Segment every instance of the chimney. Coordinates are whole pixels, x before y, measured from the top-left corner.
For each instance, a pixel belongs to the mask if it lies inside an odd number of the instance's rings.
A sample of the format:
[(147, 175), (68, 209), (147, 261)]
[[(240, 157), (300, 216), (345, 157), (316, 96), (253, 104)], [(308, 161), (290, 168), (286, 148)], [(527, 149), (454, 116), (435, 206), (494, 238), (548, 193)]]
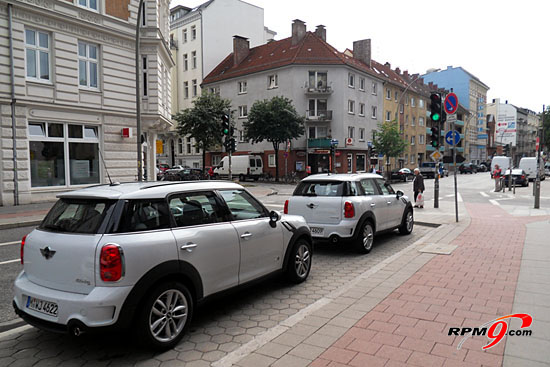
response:
[(405, 70), (403, 73), (404, 76), (407, 77), (409, 76), (408, 70)]
[(387, 63), (383, 64), (391, 69), (391, 64), (389, 62), (385, 62)]
[(419, 76), (419, 74), (417, 73), (415, 74), (413, 74), (412, 77), (413, 79), (417, 79)]
[(418, 81), (420, 84), (424, 84), (424, 78), (419, 78)]
[(401, 71), (399, 67), (398, 66), (395, 70), (396, 73), (400, 75)]
[(361, 61), (370, 67), (371, 65), (371, 39), (366, 39), (353, 42), (353, 57)]
[(294, 46), (296, 45), (305, 37), (306, 33), (306, 27), (305, 22), (302, 21), (298, 19), (294, 19), (292, 25), (292, 34), (291, 45)]
[(428, 84), (430, 88), (430, 90), (433, 86), (433, 82), (430, 81)]
[(315, 34), (324, 41), (326, 42), (326, 29), (324, 25), (319, 25), (316, 27)]
[(247, 38), (241, 36), (235, 35), (233, 37), (233, 56), (234, 64), (235, 66), (241, 63), (247, 56), (249, 52), (249, 42)]

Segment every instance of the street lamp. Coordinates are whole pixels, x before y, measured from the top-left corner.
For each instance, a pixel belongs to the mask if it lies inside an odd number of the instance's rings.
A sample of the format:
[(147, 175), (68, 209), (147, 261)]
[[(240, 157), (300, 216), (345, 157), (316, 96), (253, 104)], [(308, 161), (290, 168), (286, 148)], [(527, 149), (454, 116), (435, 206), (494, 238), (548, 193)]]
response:
[(140, 0), (138, 9), (136, 25), (135, 50), (135, 67), (136, 89), (136, 122), (137, 126), (136, 130), (137, 156), (137, 161), (138, 169), (137, 173), (138, 181), (142, 181), (142, 152), (141, 129), (141, 108), (140, 81), (140, 27), (142, 20), (141, 20), (144, 4), (144, 0)]

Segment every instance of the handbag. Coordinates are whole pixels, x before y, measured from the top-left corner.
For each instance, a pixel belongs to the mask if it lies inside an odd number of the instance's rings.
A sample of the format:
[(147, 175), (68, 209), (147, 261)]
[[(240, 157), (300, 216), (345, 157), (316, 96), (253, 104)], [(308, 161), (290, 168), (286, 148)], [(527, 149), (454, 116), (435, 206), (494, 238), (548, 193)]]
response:
[(417, 197), (416, 204), (416, 205), (420, 206), (424, 206), (424, 197), (423, 193), (419, 193)]

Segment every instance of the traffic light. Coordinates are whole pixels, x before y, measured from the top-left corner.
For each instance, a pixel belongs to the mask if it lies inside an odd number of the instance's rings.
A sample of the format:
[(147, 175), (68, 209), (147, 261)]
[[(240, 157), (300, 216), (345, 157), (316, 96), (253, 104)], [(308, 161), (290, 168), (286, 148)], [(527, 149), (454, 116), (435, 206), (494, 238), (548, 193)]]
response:
[(435, 124), (435, 122), (440, 123), (442, 119), (442, 106), (441, 95), (438, 93), (432, 93), (430, 96), (430, 118)]
[(510, 153), (510, 145), (512, 144), (506, 144), (505, 147), (505, 154), (507, 157)]
[(430, 135), (431, 142), (431, 146), (435, 148), (437, 148), (439, 145), (440, 134), (438, 124), (434, 124), (431, 129), (431, 137)]
[(222, 117), (222, 134), (225, 135), (229, 135), (230, 131), (230, 124), (229, 115), (225, 114)]
[(230, 152), (233, 153), (235, 152), (237, 147), (237, 143), (236, 139), (232, 138), (229, 138), (225, 140), (224, 145), (226, 152)]

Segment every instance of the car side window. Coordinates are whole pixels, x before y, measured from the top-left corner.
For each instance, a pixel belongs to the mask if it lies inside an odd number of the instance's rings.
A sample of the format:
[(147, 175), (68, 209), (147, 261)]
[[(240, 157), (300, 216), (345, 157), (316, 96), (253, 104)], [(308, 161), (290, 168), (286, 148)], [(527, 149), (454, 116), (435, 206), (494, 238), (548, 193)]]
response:
[(260, 218), (267, 216), (265, 209), (249, 194), (243, 190), (221, 190), (220, 193), (229, 208), (231, 214), (232, 220), (243, 220)]
[(126, 202), (121, 219), (116, 232), (120, 233), (145, 231), (170, 228), (169, 210), (165, 200), (156, 200), (130, 200)]
[(372, 179), (365, 179), (360, 181), (361, 186), (365, 195), (374, 195), (376, 194), (376, 190), (375, 185)]
[(199, 193), (184, 193), (171, 197), (169, 201), (169, 207), (177, 227), (182, 227), (221, 222), (223, 217), (220, 207), (213, 192), (201, 192)]
[(348, 184), (348, 192), (347, 196), (356, 196), (360, 195), (361, 190), (360, 192), (359, 186), (358, 188), (359, 183), (355, 181), (350, 181)]
[(389, 183), (386, 182), (382, 179), (376, 179), (378, 185), (381, 190), (383, 195), (386, 195), (395, 194), (395, 192), (394, 190)]

